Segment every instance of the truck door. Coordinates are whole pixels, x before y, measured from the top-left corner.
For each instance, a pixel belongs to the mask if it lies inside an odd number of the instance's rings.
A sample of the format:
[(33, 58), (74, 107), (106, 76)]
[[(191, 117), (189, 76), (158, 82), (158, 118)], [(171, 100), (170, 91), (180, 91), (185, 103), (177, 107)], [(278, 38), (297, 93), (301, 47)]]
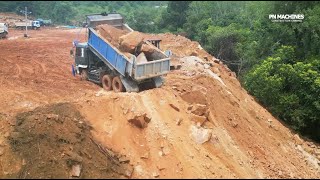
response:
[(88, 48), (80, 47), (76, 47), (75, 60), (76, 65), (85, 66), (89, 65), (88, 64), (87, 51), (86, 53), (87, 49)]

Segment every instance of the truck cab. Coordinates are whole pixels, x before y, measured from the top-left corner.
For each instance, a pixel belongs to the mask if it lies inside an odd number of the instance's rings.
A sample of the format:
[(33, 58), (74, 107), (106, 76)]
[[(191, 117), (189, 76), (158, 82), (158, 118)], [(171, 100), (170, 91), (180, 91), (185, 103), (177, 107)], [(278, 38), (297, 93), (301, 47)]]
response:
[(0, 23), (0, 38), (5, 38), (8, 33), (8, 27), (6, 23)]
[(32, 21), (32, 27), (35, 29), (39, 29), (40, 27), (40, 21)]
[(108, 72), (108, 70), (103, 62), (93, 53), (90, 50), (87, 43), (76, 43), (75, 46), (75, 67), (76, 73), (81, 75), (81, 79), (84, 80), (89, 80), (99, 84), (101, 83), (101, 75), (108, 73), (110, 74), (113, 72)]

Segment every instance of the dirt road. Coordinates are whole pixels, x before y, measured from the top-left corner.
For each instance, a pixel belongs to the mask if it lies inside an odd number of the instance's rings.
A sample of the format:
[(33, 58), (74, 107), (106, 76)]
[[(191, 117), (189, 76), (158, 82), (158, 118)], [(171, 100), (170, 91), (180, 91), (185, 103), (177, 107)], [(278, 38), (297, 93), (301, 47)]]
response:
[[(240, 85), (234, 75), (222, 64), (203, 50), (199, 44), (182, 37), (169, 34), (145, 35), (151, 37), (157, 36), (162, 39), (161, 49), (171, 49), (174, 54), (173, 59), (182, 65), (181, 69), (173, 71), (165, 77), (165, 84), (160, 88), (148, 90), (137, 93), (121, 93), (107, 92), (97, 85), (72, 76), (71, 67), (73, 60), (69, 54), (74, 39), (85, 40), (85, 29), (68, 30), (52, 28), (29, 32), (30, 38), (23, 38), (23, 31), (11, 30), (8, 39), (0, 41), (0, 150), (0, 178), (17, 177), (50, 177), (54, 178), (61, 177), (68, 178), (75, 167), (67, 163), (71, 159), (81, 165), (80, 177), (102, 177), (139, 178), (320, 178), (320, 146), (312, 142), (302, 140), (256, 102)], [(103, 151), (114, 154), (105, 167), (90, 158), (103, 158)], [(135, 115), (148, 119), (143, 127), (137, 126)], [(23, 150), (27, 147), (36, 146), (37, 156)], [(90, 125), (90, 133), (81, 126), (72, 124), (81, 122)], [(55, 159), (43, 158), (51, 151)], [(81, 152), (81, 146), (86, 146), (87, 152)], [(88, 144), (90, 137), (97, 143)], [(78, 140), (82, 136), (87, 145)], [(101, 151), (98, 144), (108, 150)], [(53, 128), (45, 129), (51, 123)], [(57, 139), (59, 131), (64, 132)], [(56, 161), (56, 165), (48, 164)], [(57, 172), (57, 167), (63, 167)], [(96, 149), (90, 149), (93, 145)]]

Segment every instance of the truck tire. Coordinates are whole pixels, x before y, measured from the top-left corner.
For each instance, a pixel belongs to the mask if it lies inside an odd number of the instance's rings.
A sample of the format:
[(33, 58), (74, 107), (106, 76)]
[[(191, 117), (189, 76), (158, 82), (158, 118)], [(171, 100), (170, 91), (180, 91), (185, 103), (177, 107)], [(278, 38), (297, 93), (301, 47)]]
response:
[(115, 76), (117, 77), (114, 77), (112, 81), (112, 85), (114, 92), (124, 92), (125, 90), (125, 88), (121, 81), (120, 77), (119, 76)]
[(80, 74), (80, 78), (82, 81), (87, 80), (88, 80), (88, 74), (87, 69), (82, 69)]
[(112, 86), (113, 88), (112, 83), (112, 82), (114, 78), (110, 75), (105, 74), (102, 78), (101, 82), (102, 80), (102, 85), (105, 90), (108, 91), (112, 90)]

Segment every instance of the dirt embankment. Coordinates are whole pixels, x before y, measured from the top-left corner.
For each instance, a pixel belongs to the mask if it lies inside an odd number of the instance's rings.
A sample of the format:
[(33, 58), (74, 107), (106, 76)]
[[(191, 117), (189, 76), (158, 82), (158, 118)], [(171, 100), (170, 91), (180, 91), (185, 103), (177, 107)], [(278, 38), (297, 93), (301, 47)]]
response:
[[(69, 54), (73, 39), (80, 38), (83, 42), (86, 36), (84, 30), (78, 30), (42, 29), (38, 31), (30, 31), (30, 38), (23, 39), (23, 31), (12, 31), (8, 36), (19, 38), (1, 40), (0, 97), (0, 178), (32, 177), (70, 177), (72, 170), (81, 177), (115, 177), (128, 178), (127, 172), (132, 166), (130, 178), (319, 178), (320, 146), (293, 133), (255, 101), (241, 86), (235, 76), (227, 67), (204, 51), (198, 44), (183, 37), (170, 34), (151, 35), (144, 33), (144, 37), (157, 37), (161, 39), (160, 49), (172, 49), (174, 60), (181, 65), (180, 69), (172, 71), (164, 77), (166, 83), (160, 88), (152, 89), (136, 93), (121, 93), (107, 92), (93, 83), (79, 80), (71, 74), (71, 65), (73, 61)], [(114, 160), (108, 159), (101, 147), (107, 152), (115, 153)], [(94, 142), (100, 144), (100, 148)]]
[(21, 155), (22, 161), (22, 167), (17, 176), (12, 177), (25, 178), (67, 178), (71, 177), (86, 178), (118, 178), (122, 176), (130, 177), (132, 170), (126, 170), (129, 168), (119, 162), (119, 158), (111, 151), (102, 147), (92, 138), (90, 131), (92, 128), (86, 124), (86, 120), (81, 116), (79, 111), (73, 105), (64, 103), (65, 104), (54, 104), (49, 106), (37, 108), (33, 111), (21, 113), (16, 116), (15, 128), (8, 138), (10, 143), (11, 148), (17, 155)]

